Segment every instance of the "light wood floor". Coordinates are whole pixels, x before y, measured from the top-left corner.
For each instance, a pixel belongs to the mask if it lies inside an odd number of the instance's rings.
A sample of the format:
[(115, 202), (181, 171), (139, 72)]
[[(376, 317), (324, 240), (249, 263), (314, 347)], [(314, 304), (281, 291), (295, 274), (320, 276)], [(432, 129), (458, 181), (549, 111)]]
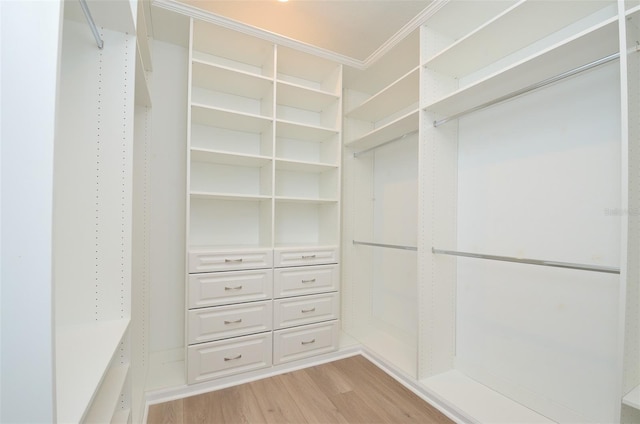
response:
[(297, 424), (312, 423), (417, 423), (424, 424), (453, 422), (360, 355), (345, 359), (217, 391), (160, 404), (149, 407), (148, 424), (179, 424), (204, 423), (208, 424), (265, 423), (293, 423)]

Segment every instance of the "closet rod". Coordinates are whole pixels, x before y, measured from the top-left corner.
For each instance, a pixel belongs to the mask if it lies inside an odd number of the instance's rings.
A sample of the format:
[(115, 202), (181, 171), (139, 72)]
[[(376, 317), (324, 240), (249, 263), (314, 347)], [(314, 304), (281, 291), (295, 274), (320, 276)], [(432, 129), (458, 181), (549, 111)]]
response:
[(588, 70), (615, 60), (619, 58), (619, 53), (615, 53), (610, 55), (552, 77), (526, 87), (515, 91), (480, 105), (458, 113), (433, 122), (433, 126), (437, 127), (447, 122), (471, 113), (488, 107), (529, 92), (546, 86)]
[(390, 140), (383, 143), (367, 149), (357, 152), (353, 152), (353, 157), (356, 158), (361, 155), (369, 152), (394, 142), (399, 141), (405, 138), (413, 135), (419, 133), (418, 129), (413, 131), (409, 132)]
[(405, 250), (413, 251), (417, 251), (417, 247), (400, 245), (385, 244), (377, 243), (365, 242), (353, 240), (352, 243), (355, 245), (365, 245), (370, 246), (387, 248)]
[(616, 274), (620, 274), (620, 268), (573, 263), (552, 261), (531, 259), (520, 258), (473, 253), (445, 250), (432, 248), (432, 252), (435, 254), (440, 254), (457, 256), (502, 261), (536, 265), (563, 268), (581, 270), (598, 272)]
[(104, 43), (100, 36), (98, 29), (93, 19), (90, 11), (87, 4), (86, 0), (79, 0), (81, 6), (85, 16), (87, 20), (96, 42), (99, 49), (103, 49)]

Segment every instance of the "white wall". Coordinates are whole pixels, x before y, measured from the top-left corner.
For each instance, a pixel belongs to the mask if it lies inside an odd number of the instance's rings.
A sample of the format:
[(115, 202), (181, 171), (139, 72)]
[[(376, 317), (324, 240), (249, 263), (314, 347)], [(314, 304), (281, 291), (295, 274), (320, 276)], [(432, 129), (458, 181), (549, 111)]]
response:
[(1, 201), (3, 208), (1, 227), (1, 273), (2, 301), (0, 312), (2, 326), (1, 331), (0, 399), (1, 409), (0, 422), (51, 422), (55, 421), (53, 357), (52, 240), (52, 187), (56, 97), (62, 6), (61, 0), (43, 1), (0, 1), (1, 26), (2, 98), (2, 130)]
[(184, 346), (184, 326), (185, 260), (186, 158), (187, 73), (188, 55), (186, 48), (154, 40), (153, 46), (154, 58), (154, 70), (151, 74), (152, 100), (151, 179), (150, 237), (151, 317), (150, 352), (156, 352)]

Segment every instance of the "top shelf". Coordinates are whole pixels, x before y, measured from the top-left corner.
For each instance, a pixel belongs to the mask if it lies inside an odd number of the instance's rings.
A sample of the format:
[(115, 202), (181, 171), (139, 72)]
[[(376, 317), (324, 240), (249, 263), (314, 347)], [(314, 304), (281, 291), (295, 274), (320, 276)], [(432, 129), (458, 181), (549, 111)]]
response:
[[(583, 1), (578, 2), (570, 1), (521, 1), (454, 43), (446, 49), (426, 61), (425, 66), (438, 72), (457, 77), (462, 77), (491, 64), (504, 57), (552, 34), (586, 17), (615, 3), (609, 0)], [(503, 34), (509, 34), (506, 38)]]
[(373, 122), (377, 121), (419, 101), (419, 67), (416, 67), (406, 74), (364, 102), (347, 113), (346, 116), (357, 119)]
[(618, 52), (618, 30), (616, 18), (612, 18), (540, 53), (493, 74), (469, 86), (465, 87), (426, 106), (424, 110), (447, 116), (454, 115), (474, 108), (531, 85)]

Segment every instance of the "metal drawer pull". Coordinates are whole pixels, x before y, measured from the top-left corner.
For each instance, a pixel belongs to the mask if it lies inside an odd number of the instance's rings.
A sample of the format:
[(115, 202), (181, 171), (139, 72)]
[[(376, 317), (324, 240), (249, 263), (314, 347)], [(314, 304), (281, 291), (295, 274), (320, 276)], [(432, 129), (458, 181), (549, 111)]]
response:
[(316, 278), (312, 278), (314, 279), (304, 280), (304, 279), (300, 282), (305, 283), (312, 283), (316, 282)]
[(302, 255), (302, 259), (312, 259), (316, 258), (316, 255), (314, 254), (312, 255)]
[(303, 341), (301, 343), (302, 345), (306, 345), (310, 344), (315, 343), (315, 338), (309, 341), (304, 342), (306, 341)]
[(242, 319), (238, 319), (234, 321), (229, 321), (225, 320), (224, 323), (225, 324), (234, 324), (241, 323), (242, 321)]
[(229, 287), (225, 286), (225, 291), (236, 290), (240, 290), (244, 287), (241, 285), (239, 286), (233, 287)]
[(243, 259), (241, 258), (237, 259), (225, 259), (225, 263), (239, 263), (243, 262)]
[(304, 313), (314, 312), (317, 309), (314, 307), (310, 309), (302, 309), (301, 312)]
[(225, 361), (237, 360), (242, 358), (242, 354), (239, 354), (238, 356), (231, 358), (229, 358), (225, 357), (224, 360)]

